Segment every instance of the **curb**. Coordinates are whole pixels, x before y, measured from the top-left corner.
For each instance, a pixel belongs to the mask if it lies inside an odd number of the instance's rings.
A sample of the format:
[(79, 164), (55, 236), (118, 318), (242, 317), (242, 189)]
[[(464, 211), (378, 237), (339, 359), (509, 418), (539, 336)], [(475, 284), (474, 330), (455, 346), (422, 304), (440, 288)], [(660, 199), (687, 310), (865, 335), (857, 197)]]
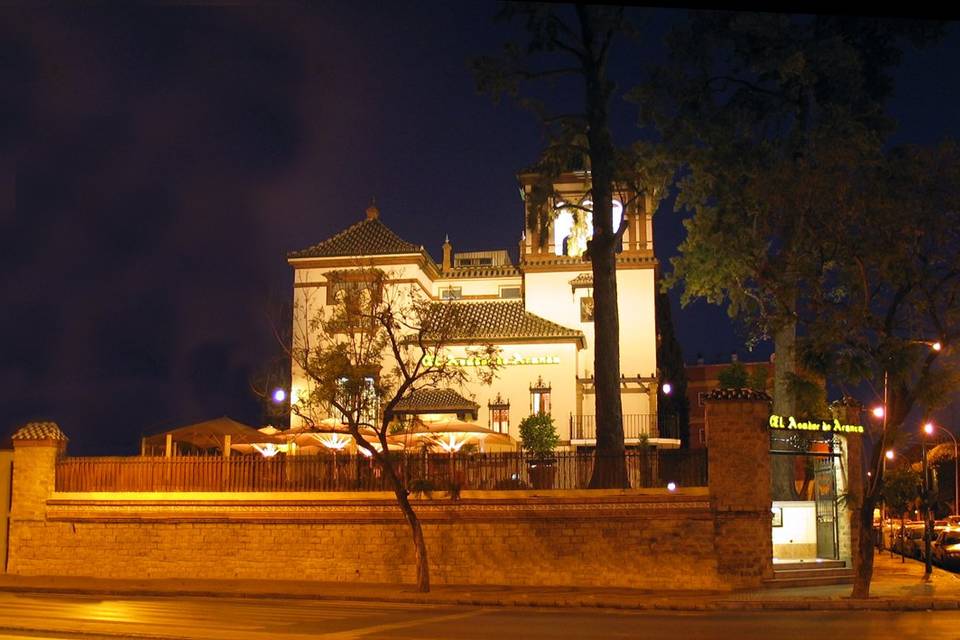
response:
[(932, 597), (908, 598), (872, 597), (866, 600), (838, 599), (721, 599), (688, 601), (666, 601), (662, 598), (643, 602), (587, 599), (563, 597), (527, 597), (479, 598), (475, 596), (397, 595), (328, 594), (260, 592), (230, 592), (196, 589), (169, 590), (50, 587), (19, 585), (0, 585), (0, 592), (19, 593), (137, 597), (182, 597), (281, 600), (347, 601), (489, 607), (611, 609), (641, 611), (675, 612), (708, 611), (897, 611), (960, 610), (960, 599)]

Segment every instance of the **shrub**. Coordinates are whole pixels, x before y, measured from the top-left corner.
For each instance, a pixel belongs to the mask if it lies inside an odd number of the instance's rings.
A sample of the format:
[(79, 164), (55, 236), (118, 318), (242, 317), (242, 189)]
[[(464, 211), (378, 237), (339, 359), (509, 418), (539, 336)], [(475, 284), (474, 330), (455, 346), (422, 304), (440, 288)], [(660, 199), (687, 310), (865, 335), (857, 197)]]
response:
[(524, 418), (520, 423), (519, 432), (522, 446), (524, 450), (538, 458), (543, 458), (551, 454), (558, 445), (560, 440), (552, 418), (549, 414), (539, 413)]

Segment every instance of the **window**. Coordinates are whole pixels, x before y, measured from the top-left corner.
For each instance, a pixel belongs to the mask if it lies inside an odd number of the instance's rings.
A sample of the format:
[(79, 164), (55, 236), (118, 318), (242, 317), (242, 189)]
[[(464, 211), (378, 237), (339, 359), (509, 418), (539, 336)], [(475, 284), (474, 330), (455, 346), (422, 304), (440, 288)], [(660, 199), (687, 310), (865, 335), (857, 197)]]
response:
[(441, 300), (453, 300), (462, 298), (462, 287), (442, 287), (439, 291), (439, 296)]
[(545, 383), (538, 377), (538, 382), (530, 387), (531, 401), (531, 414), (543, 413), (548, 414), (551, 412), (551, 388), (549, 383)]
[(505, 299), (517, 299), (521, 297), (521, 287), (517, 286), (501, 286), (499, 290), (500, 292), (500, 298)]
[(509, 401), (504, 401), (498, 393), (495, 399), (488, 403), (489, 415), (489, 428), (494, 431), (505, 434), (509, 433), (509, 418), (510, 406)]
[(472, 257), (468, 258), (456, 258), (456, 266), (491, 266), (493, 263), (493, 257)]
[(373, 327), (373, 312), (376, 305), (380, 302), (382, 294), (382, 281), (375, 275), (368, 273), (355, 274), (347, 273), (345, 274), (328, 274), (326, 288), (326, 304), (335, 308), (335, 318), (332, 329), (337, 332), (347, 333), (357, 331), (370, 331)]
[[(375, 426), (379, 411), (379, 399), (376, 392), (375, 379), (369, 375), (357, 381), (353, 381), (349, 378), (343, 376), (337, 380), (337, 403), (349, 413), (358, 416), (360, 424), (369, 424)], [(348, 422), (346, 413), (339, 411), (335, 411), (336, 417), (340, 418), (344, 423)]]
[(592, 296), (586, 296), (580, 299), (580, 321), (585, 323), (594, 321), (594, 300)]

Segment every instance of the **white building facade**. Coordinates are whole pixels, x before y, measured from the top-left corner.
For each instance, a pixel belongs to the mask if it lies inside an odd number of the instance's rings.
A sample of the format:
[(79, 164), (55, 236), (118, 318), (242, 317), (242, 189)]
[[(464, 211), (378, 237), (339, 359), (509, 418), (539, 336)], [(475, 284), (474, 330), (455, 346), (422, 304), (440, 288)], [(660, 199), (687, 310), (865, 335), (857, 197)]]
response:
[[(557, 202), (558, 214), (543, 238), (535, 228), (528, 228), (519, 245), (519, 261), (514, 265), (506, 249), (455, 253), (449, 241), (444, 242), (442, 263), (437, 264), (423, 247), (399, 238), (383, 223), (376, 207), (370, 207), (365, 218), (329, 239), (287, 256), (294, 273), (294, 307), (312, 313), (333, 300), (330, 294), (353, 270), (378, 269), (389, 275), (385, 286), (406, 286), (439, 303), (460, 305), (472, 333), (451, 342), (444, 355), (462, 359), (472, 345), (495, 344), (504, 360), (492, 384), (473, 383), (462, 388), (413, 400), (407, 408), (410, 413), (454, 413), (517, 439), (519, 421), (540, 410), (552, 414), (563, 444), (574, 449), (595, 444), (594, 341), (591, 263), (582, 256), (592, 222), (576, 210), (566, 210)], [(626, 445), (679, 446), (678, 436), (657, 415), (657, 379), (655, 311), (656, 262), (653, 251), (651, 200), (642, 196), (614, 201), (615, 222), (627, 219), (617, 266), (620, 326), (621, 390)], [(589, 185), (588, 173), (567, 173), (554, 187), (567, 201), (581, 203)], [(307, 382), (295, 366), (293, 373), (291, 399), (306, 388)], [(520, 175), (522, 188), (529, 194), (535, 176)]]

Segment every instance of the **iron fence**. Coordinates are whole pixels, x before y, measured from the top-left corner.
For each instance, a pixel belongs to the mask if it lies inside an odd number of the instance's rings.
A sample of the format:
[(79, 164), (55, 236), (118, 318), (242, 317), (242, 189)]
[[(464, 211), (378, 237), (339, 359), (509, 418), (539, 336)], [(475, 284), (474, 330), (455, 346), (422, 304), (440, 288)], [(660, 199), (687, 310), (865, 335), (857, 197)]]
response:
[[(65, 458), (57, 462), (56, 490), (66, 492), (167, 492), (386, 491), (394, 488), (377, 464), (364, 456), (349, 455), (285, 456), (271, 458), (257, 456), (211, 457), (111, 457)], [(565, 489), (580, 489), (588, 486), (594, 463), (593, 453), (559, 452), (544, 461), (520, 452), (475, 454), (430, 454), (390, 453), (403, 485), (415, 493), (454, 490)], [(631, 487), (664, 487), (672, 481), (679, 486), (707, 486), (706, 450), (629, 450), (625, 458)]]

